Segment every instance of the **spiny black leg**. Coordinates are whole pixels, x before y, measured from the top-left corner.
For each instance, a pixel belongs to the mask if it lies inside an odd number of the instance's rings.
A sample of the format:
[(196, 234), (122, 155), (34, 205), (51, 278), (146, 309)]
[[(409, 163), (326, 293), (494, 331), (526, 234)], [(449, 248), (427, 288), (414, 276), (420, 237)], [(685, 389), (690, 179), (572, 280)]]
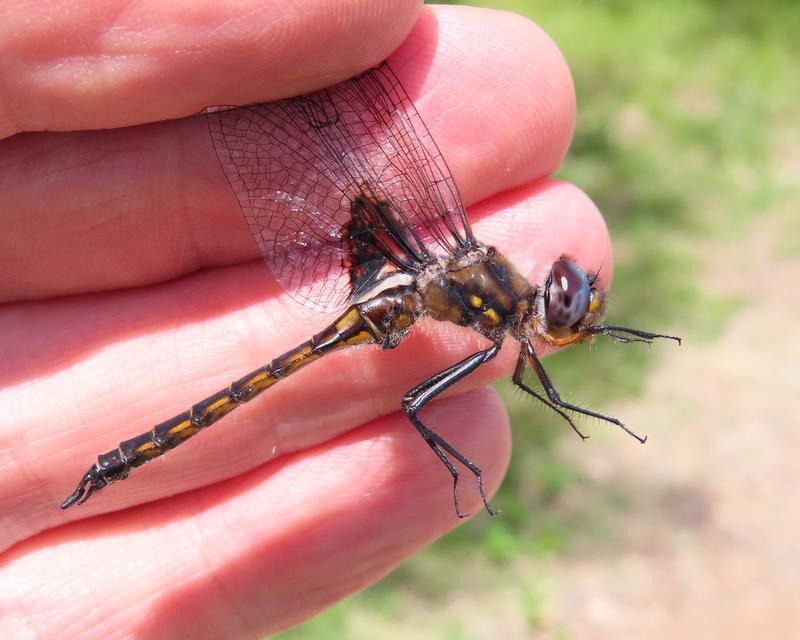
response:
[(476, 477), (481, 498), (485, 508), (491, 516), (497, 515), (501, 510), (492, 508), (486, 495), (481, 469), (465, 456), (458, 451), (438, 434), (426, 426), (415, 416), (409, 416), (412, 422), (426, 441), (450, 470), (454, 478), (454, 485), (453, 489), (456, 511), (459, 517), (467, 517), (460, 512), (457, 494), (457, 488), (458, 472), (447, 457), (441, 450), (442, 448), (473, 473)]
[(422, 425), (422, 428), (416, 424), (415, 425), (427, 443), (447, 468), (453, 477), (453, 486), (452, 490), (454, 503), (457, 516), (462, 519), (468, 517), (470, 514), (463, 513), (460, 508), (457, 489), (459, 477), (459, 472), (439, 446), (429, 435), (431, 431)]
[[(606, 335), (619, 342), (643, 342), (650, 344), (656, 339), (666, 339), (676, 341), (679, 345), (683, 342), (680, 337), (643, 331), (636, 329), (613, 325), (596, 325), (590, 328), (591, 334), (599, 334)], [(625, 336), (621, 334), (629, 334), (629, 336)], [(636, 336), (632, 339), (630, 336)]]
[(481, 469), (473, 463), (434, 431), (428, 427), (417, 417), (417, 413), (429, 402), (448, 388), (470, 374), (482, 364), (494, 357), (500, 349), (502, 342), (498, 341), (489, 349), (479, 352), (436, 374), (407, 393), (403, 399), (402, 406), (409, 419), (423, 438), (447, 468), (453, 478), (453, 494), (456, 512), (459, 518), (465, 517), (459, 506), (457, 487), (459, 475), (457, 470), (445, 453), (445, 451), (472, 472), (476, 477), (481, 498), (488, 513), (493, 516), (500, 512), (491, 507), (485, 492)]
[(549, 401), (548, 399), (526, 384), (522, 382), (517, 383), (515, 380), (515, 385), (523, 391), (534, 397), (540, 401), (566, 421), (575, 433), (583, 440), (589, 439), (590, 437), (579, 430), (570, 417), (556, 405)]
[(534, 370), (542, 385), (546, 393), (548, 398), (552, 404), (564, 409), (592, 417), (614, 424), (636, 439), (641, 443), (646, 442), (647, 437), (640, 436), (626, 426), (619, 420), (601, 413), (592, 411), (567, 402), (561, 399), (552, 382), (538, 358), (531, 344), (526, 341), (525, 348)]
[(528, 385), (523, 381), (526, 359), (526, 352), (523, 347), (520, 352), (515, 370), (511, 381), (520, 389), (540, 401), (546, 406), (552, 410), (565, 420), (579, 437), (584, 441), (590, 438), (580, 431), (569, 416), (557, 406)]
[(471, 471), (476, 477), (481, 498), (485, 508), (490, 516), (497, 515), (501, 510), (492, 508), (485, 493), (482, 470), (465, 456), (458, 451), (438, 434), (428, 429), (435, 442), (453, 456), (459, 462)]

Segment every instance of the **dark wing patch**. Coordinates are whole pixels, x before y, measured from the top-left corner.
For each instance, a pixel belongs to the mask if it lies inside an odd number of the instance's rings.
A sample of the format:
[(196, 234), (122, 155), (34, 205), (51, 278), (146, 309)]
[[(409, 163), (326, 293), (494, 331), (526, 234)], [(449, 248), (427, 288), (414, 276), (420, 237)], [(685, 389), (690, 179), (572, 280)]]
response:
[(343, 230), (343, 234), (347, 239), (348, 251), (342, 261), (342, 267), (348, 271), (351, 289), (351, 297), (357, 297), (363, 292), (373, 287), (381, 277), (388, 266), (388, 260), (375, 244), (370, 230), (361, 217), (354, 215), (350, 222), (346, 224)]

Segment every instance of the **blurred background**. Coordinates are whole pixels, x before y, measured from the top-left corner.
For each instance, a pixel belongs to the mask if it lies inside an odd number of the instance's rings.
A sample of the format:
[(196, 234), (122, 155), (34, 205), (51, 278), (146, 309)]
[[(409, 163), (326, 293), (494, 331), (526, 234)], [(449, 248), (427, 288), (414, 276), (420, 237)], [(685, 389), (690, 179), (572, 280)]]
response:
[(800, 371), (800, 3), (697, 1), (486, 1), (479, 4), (530, 16), (556, 40), (573, 70), (579, 107), (575, 141), (557, 176), (580, 185), (596, 202), (610, 225), (617, 259), (609, 320), (684, 336), (684, 347), (636, 348), (601, 342), (548, 357), (547, 368), (566, 398), (620, 417), (651, 438), (646, 446), (634, 446), (617, 431), (583, 422), (592, 439), (585, 444), (545, 409), (518, 396), (507, 382), (499, 385), (512, 414), (515, 442), (510, 471), (494, 503), (505, 508), (501, 518), (477, 517), (408, 561), (380, 583), (278, 638), (582, 639), (587, 638), (800, 638)]

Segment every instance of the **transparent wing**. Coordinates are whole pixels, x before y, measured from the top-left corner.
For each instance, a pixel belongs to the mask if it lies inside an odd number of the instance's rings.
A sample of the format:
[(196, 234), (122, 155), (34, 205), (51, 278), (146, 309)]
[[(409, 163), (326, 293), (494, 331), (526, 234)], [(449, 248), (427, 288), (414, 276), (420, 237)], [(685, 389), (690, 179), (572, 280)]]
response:
[[(457, 252), (474, 241), (458, 191), (438, 148), (394, 73), (384, 64), (333, 87), (290, 99), (241, 107), (211, 107), (207, 111), (210, 132), (218, 157), (251, 231), (275, 278), (296, 300), (321, 311), (330, 312), (342, 306), (355, 293), (349, 271), (360, 259), (352, 257), (353, 238), (348, 236), (357, 201), (367, 196), (390, 220), (399, 222), (425, 248), (415, 254)], [(392, 262), (413, 271), (407, 254)], [(359, 228), (372, 224), (364, 221)]]

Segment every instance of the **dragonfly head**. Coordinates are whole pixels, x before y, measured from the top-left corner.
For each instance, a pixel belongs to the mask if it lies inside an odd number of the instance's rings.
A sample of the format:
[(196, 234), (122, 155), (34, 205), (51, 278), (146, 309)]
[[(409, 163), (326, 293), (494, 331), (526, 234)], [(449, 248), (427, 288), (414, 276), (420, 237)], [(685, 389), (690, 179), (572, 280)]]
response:
[(549, 327), (555, 330), (563, 330), (582, 324), (594, 324), (603, 313), (606, 302), (606, 292), (595, 286), (596, 277), (587, 275), (576, 263), (565, 258), (561, 258), (554, 263), (543, 288), (545, 316)]
[(674, 340), (680, 343), (680, 338), (617, 326), (600, 324), (606, 308), (608, 296), (607, 291), (597, 285), (597, 274), (588, 274), (572, 260), (566, 257), (562, 257), (553, 263), (547, 279), (539, 291), (539, 307), (537, 311), (537, 331), (545, 341), (556, 346), (564, 346), (576, 343), (599, 334), (605, 335), (618, 342), (651, 342), (656, 338), (664, 338)]
[(553, 263), (546, 280), (539, 290), (537, 316), (537, 329), (542, 338), (554, 345), (563, 346), (581, 341), (588, 336), (587, 327), (598, 325), (606, 306), (607, 292), (595, 285), (597, 279), (595, 275), (589, 275), (572, 260), (563, 257)]

